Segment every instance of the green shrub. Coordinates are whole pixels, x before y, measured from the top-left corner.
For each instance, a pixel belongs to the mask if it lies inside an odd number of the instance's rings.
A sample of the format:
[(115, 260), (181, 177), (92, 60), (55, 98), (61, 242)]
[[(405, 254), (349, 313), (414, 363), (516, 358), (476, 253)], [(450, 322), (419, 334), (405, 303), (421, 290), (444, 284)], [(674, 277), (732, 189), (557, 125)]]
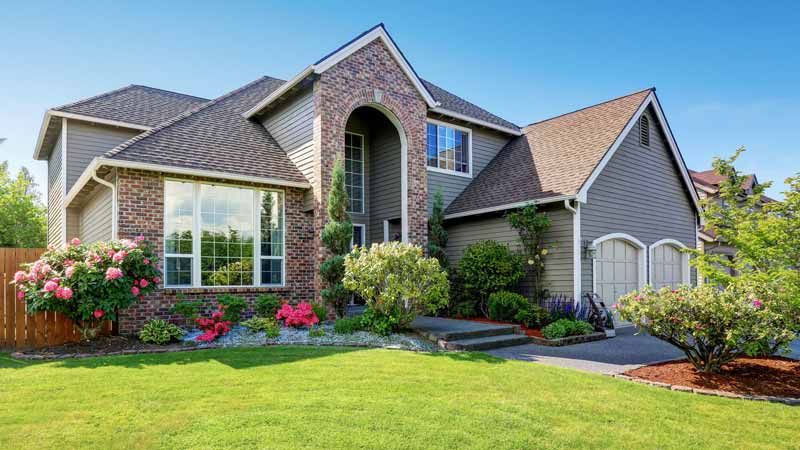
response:
[(309, 330), (309, 337), (321, 337), (325, 336), (325, 332), (323, 328), (318, 325), (314, 326), (312, 326)]
[(514, 322), (521, 324), (529, 328), (540, 328), (547, 325), (551, 320), (549, 312), (545, 309), (538, 305), (530, 304), (530, 303), (518, 311), (514, 318)]
[(199, 316), (200, 301), (193, 301), (185, 300), (181, 294), (178, 301), (170, 310), (171, 314), (179, 315), (183, 317), (187, 327), (192, 327)]
[(401, 328), (399, 322), (400, 313), (385, 313), (374, 310), (368, 307), (367, 309), (361, 317), (362, 327), (376, 334), (384, 336), (388, 336), (394, 331)]
[(780, 292), (791, 288), (780, 282), (772, 283), (766, 280), (754, 282), (744, 278), (735, 280), (723, 289), (714, 285), (705, 285), (695, 288), (683, 285), (675, 291), (665, 287), (657, 292), (648, 287), (641, 291), (628, 294), (619, 299), (618, 310), (622, 318), (640, 326), (650, 334), (675, 346), (684, 352), (697, 370), (704, 372), (716, 372), (725, 364), (743, 355), (769, 355), (786, 348), (796, 338), (800, 319), (797, 309), (792, 307), (792, 300)]
[(275, 318), (276, 313), (280, 309), (282, 302), (278, 296), (274, 294), (265, 294), (256, 298), (254, 305), (254, 309), (257, 316), (268, 318)]
[(160, 345), (164, 345), (174, 340), (179, 340), (184, 336), (184, 331), (176, 325), (160, 319), (155, 319), (146, 323), (140, 331), (138, 336), (141, 341), (145, 343), (150, 343)]
[(319, 323), (323, 323), (327, 320), (328, 312), (327, 308), (323, 305), (316, 304), (312, 304), (312, 309), (319, 320)]
[(238, 323), (241, 319), (241, 314), (247, 307), (246, 301), (240, 297), (228, 294), (223, 294), (218, 297), (218, 303), (224, 307), (224, 314), (221, 320), (229, 321), (232, 323)]
[(390, 318), (384, 324), (391, 324), (391, 330), (407, 328), (419, 313), (435, 314), (438, 310), (447, 305), (449, 285), (446, 273), (435, 258), (426, 258), (423, 254), (422, 248), (408, 244), (396, 242), (374, 244), (368, 248), (357, 248), (345, 257), (345, 268), (344, 287), (360, 295), (366, 302), (369, 310), (373, 310), (378, 316)]
[(468, 246), (459, 264), (459, 270), (464, 283), (464, 288), (467, 295), (476, 299), (482, 313), (489, 316), (485, 305), (489, 295), (516, 285), (524, 275), (524, 270), (522, 258), (512, 252), (506, 245), (493, 241), (483, 241)]
[(334, 332), (338, 334), (351, 334), (357, 331), (362, 331), (365, 327), (364, 328), (362, 317), (348, 317), (339, 319), (335, 321), (334, 326)]
[(567, 319), (560, 319), (542, 328), (542, 333), (546, 339), (556, 339), (571, 336), (583, 335), (593, 333), (594, 329), (592, 325), (583, 321)]
[(254, 333), (265, 331), (268, 338), (274, 338), (278, 337), (280, 333), (280, 329), (276, 319), (268, 317), (255, 317), (241, 323), (247, 330)]
[(526, 307), (529, 302), (524, 296), (516, 293), (505, 291), (500, 291), (490, 295), (488, 299), (488, 311), (490, 319), (500, 321), (510, 321), (514, 319), (518, 312)]

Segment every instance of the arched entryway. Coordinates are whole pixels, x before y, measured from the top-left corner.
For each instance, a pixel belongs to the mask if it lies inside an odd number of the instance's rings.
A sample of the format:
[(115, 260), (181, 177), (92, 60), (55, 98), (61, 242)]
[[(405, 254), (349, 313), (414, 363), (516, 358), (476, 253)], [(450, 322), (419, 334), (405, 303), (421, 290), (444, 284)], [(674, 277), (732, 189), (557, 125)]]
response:
[(351, 199), (350, 215), (355, 226), (354, 242), (362, 241), (361, 245), (394, 240), (408, 242), (408, 179), (407, 160), (408, 146), (404, 130), (400, 122), (391, 110), (378, 103), (370, 103), (354, 108), (347, 119), (344, 132), (345, 184)]

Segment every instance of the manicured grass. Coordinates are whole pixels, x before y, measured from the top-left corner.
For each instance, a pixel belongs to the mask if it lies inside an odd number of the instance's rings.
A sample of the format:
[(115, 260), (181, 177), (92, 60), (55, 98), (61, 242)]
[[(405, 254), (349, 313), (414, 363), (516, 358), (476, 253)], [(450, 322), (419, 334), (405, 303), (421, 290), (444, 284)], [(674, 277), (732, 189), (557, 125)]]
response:
[(464, 448), (518, 449), (523, 448), (790, 448), (800, 442), (800, 408), (672, 392), (595, 375), (529, 363), (504, 361), (481, 354), (419, 354), (400, 351), (302, 347), (275, 347), (100, 358), (42, 363), (22, 363), (0, 353), (0, 448), (215, 448), (387, 448), (419, 449)]

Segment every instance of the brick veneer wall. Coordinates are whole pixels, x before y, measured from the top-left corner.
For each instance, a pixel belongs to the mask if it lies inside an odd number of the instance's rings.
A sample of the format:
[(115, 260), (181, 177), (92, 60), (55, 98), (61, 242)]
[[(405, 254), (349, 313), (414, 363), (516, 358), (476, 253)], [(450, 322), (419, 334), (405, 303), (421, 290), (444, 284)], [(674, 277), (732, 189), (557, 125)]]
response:
[[(120, 313), (119, 324), (120, 334), (130, 334), (136, 332), (146, 321), (156, 318), (176, 320), (181, 318), (172, 316), (169, 311), (176, 301), (176, 294), (183, 293), (187, 299), (202, 299), (208, 311), (215, 306), (214, 300), (219, 293), (230, 293), (246, 298), (250, 306), (248, 314), (252, 313), (252, 300), (263, 293), (272, 292), (293, 303), (314, 298), (314, 235), (312, 214), (303, 212), (303, 190), (266, 185), (235, 183), (247, 187), (273, 188), (285, 190), (286, 234), (286, 286), (278, 288), (218, 288), (160, 289)], [(164, 264), (163, 253), (164, 175), (156, 172), (127, 169), (120, 169), (117, 179), (117, 191), (119, 218), (118, 223), (118, 234), (120, 239), (135, 237), (141, 235), (148, 241), (155, 244), (162, 269)], [(200, 181), (214, 181), (194, 178)]]
[[(427, 242), (427, 178), (425, 141), (427, 104), (394, 59), (382, 41), (376, 39), (321, 74), (314, 84), (314, 97), (315, 119), (314, 131), (315, 157), (320, 163), (316, 168), (314, 192), (316, 201), (315, 218), (315, 247), (317, 251), (317, 265), (327, 257), (327, 252), (318, 236), (327, 219), (326, 207), (332, 168), (336, 157), (344, 158), (344, 132), (348, 118), (356, 108), (367, 105), (378, 105), (392, 113), (401, 123), (408, 145), (408, 241), (425, 246)], [(317, 286), (322, 286), (322, 279), (317, 275)]]

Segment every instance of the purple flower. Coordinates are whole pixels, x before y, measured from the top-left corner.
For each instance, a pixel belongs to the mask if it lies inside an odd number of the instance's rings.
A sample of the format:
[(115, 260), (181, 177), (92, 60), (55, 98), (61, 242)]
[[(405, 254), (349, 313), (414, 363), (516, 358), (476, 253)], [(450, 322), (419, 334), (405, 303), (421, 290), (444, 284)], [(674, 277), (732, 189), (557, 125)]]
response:
[(754, 299), (752, 302), (753, 307), (756, 309), (760, 309), (763, 307), (763, 303), (758, 299)]

